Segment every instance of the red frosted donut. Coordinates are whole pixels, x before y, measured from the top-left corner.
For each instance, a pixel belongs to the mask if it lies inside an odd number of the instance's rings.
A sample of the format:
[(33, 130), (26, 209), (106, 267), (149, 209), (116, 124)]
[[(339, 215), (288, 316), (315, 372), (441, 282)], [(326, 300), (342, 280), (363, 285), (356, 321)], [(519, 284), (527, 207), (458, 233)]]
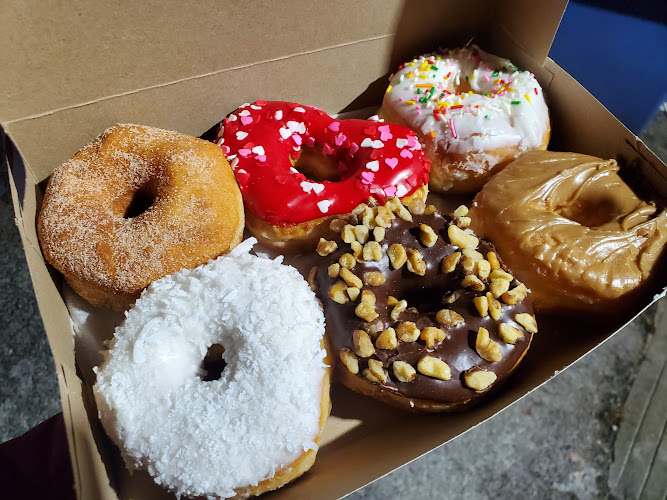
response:
[(426, 196), (430, 163), (414, 133), (405, 127), (371, 120), (336, 120), (317, 108), (289, 102), (268, 102), (259, 100), (252, 104), (245, 104), (221, 123), (216, 139), (234, 169), (247, 210), (247, 226), (254, 235), (266, 243), (279, 247), (305, 247), (326, 234), (332, 216), (348, 213), (370, 197), (383, 204), (387, 197)]

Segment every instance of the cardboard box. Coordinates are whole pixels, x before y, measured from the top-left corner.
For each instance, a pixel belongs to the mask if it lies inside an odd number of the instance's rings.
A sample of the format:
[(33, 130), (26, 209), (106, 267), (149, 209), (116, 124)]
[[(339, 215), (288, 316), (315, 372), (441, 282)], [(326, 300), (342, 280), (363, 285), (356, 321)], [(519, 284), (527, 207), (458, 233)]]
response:
[[(0, 33), (4, 54), (0, 76), (0, 123), (17, 149), (9, 151), (11, 184), (16, 216), (40, 310), (56, 364), (77, 492), (80, 498), (137, 498), (162, 496), (162, 492), (140, 473), (130, 477), (100, 425), (89, 386), (84, 383), (75, 360), (70, 319), (61, 294), (61, 277), (43, 262), (34, 224), (47, 178), (55, 167), (115, 122), (133, 122), (200, 135), (241, 104), (256, 99), (291, 100), (320, 107), (332, 114), (380, 104), (388, 75), (399, 63), (438, 45), (453, 47), (466, 44), (472, 37), (483, 49), (506, 57), (537, 75), (550, 105), (553, 133), (550, 149), (621, 158), (654, 186), (660, 197), (667, 200), (667, 167), (578, 83), (547, 56), (567, 0), (549, 0), (538, 4), (524, 0), (506, 0), (493, 3), (425, 0), (406, 2), (384, 0), (323, 2), (295, 0), (271, 4), (257, 1), (187, 2), (182, 1), (67, 4), (34, 4), (10, 0), (3, 2)], [(542, 327), (522, 365), (495, 398), (463, 414), (415, 417), (339, 388), (334, 388), (332, 411), (315, 467), (296, 483), (275, 493), (273, 497), (333, 498), (345, 495), (472, 428), (512, 404), (599, 345), (641, 311), (604, 326), (589, 324), (586, 336), (553, 318), (539, 318)], [(665, 287), (667, 277), (655, 284), (656, 297)]]

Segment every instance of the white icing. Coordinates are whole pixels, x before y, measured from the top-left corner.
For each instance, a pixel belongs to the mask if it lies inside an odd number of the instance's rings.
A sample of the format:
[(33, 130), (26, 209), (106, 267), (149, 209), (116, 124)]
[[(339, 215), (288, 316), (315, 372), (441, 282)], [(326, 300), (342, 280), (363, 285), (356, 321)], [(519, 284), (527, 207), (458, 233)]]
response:
[[(292, 462), (306, 450), (316, 448), (314, 440), (318, 434), (325, 354), (320, 344), (324, 331), (324, 317), (317, 300), (305, 281), (295, 269), (248, 253), (253, 243), (253, 238), (240, 244), (230, 253), (193, 270), (183, 270), (156, 281), (145, 291), (115, 333), (105, 364), (98, 370), (94, 389), (102, 423), (121, 450), (129, 467), (147, 469), (157, 483), (168, 487), (180, 496), (234, 497), (234, 489), (256, 484)], [(225, 347), (223, 358), (227, 363), (219, 380), (204, 382), (199, 377), (201, 360), (214, 342)]]
[[(486, 53), (474, 45), (448, 52), (444, 55), (431, 54), (422, 56), (406, 64), (391, 77), (389, 89), (384, 98), (384, 105), (392, 108), (415, 130), (421, 131), (426, 140), (427, 151), (430, 155), (437, 148), (447, 152), (467, 154), (473, 151), (482, 152), (504, 147), (517, 147), (522, 151), (540, 146), (548, 125), (548, 112), (539, 83), (531, 73), (518, 70), (509, 60)], [(468, 83), (472, 93), (454, 95), (459, 85), (466, 88)], [(417, 94), (418, 85), (434, 85), (434, 93), (429, 96), (429, 88), (420, 88), (421, 93)], [(437, 107), (440, 111), (438, 121), (433, 113)], [(464, 106), (452, 111), (451, 106)], [(419, 98), (426, 98), (426, 102), (419, 102)], [(498, 71), (498, 76), (493, 76), (494, 71)]]

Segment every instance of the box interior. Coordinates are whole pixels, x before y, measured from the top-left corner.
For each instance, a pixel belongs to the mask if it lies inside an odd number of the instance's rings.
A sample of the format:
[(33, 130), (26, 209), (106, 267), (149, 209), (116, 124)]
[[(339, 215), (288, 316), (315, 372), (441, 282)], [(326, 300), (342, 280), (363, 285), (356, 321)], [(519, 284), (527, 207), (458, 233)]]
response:
[[(44, 324), (55, 359), (78, 494), (84, 498), (153, 498), (165, 495), (142, 473), (130, 477), (100, 425), (90, 391), (75, 362), (70, 318), (62, 299), (59, 274), (48, 268), (41, 255), (35, 227), (44, 184), (53, 169), (107, 127), (119, 122), (135, 122), (200, 135), (241, 104), (256, 99), (296, 101), (317, 106), (332, 114), (380, 104), (389, 73), (400, 63), (437, 46), (461, 46), (472, 39), (486, 50), (510, 58), (519, 68), (533, 70), (543, 87), (550, 107), (553, 135), (550, 149), (621, 158), (654, 186), (662, 200), (667, 199), (667, 167), (597, 101), (547, 55), (567, 1), (553, 0), (536, 5), (524, 0), (497, 2), (420, 1), (312, 2), (302, 0), (270, 5), (257, 1), (185, 4), (174, 0), (158, 4), (129, 3), (121, 9), (109, 5), (72, 7), (59, 4), (39, 10), (16, 0), (4, 3), (2, 38), (14, 51), (0, 82), (6, 94), (0, 97), (0, 121), (24, 161), (12, 161), (10, 175), (17, 219)], [(276, 497), (341, 497), (472, 428), (502, 410), (599, 345), (640, 311), (606, 324), (563, 325), (558, 318), (538, 317), (540, 328), (528, 356), (495, 397), (463, 414), (412, 416), (334, 386), (332, 412), (314, 468), (295, 483), (272, 494)], [(654, 293), (664, 290), (667, 279), (653, 283)]]

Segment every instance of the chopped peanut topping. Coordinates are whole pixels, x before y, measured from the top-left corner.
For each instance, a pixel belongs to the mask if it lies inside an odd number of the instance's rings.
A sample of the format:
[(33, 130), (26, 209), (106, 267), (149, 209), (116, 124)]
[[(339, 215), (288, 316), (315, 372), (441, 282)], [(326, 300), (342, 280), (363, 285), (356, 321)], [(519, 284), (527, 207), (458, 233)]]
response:
[(401, 361), (395, 361), (392, 365), (394, 374), (400, 382), (410, 382), (414, 380), (416, 375), (416, 370), (408, 363)]
[(469, 211), (468, 207), (464, 205), (460, 205), (453, 213), (452, 215), (455, 217), (462, 217), (467, 215)]
[(426, 265), (421, 254), (418, 250), (410, 249), (406, 252), (408, 253), (407, 267), (408, 271), (409, 271), (420, 276), (424, 276), (426, 272)]
[(484, 327), (480, 327), (477, 334), (475, 347), (477, 352), (482, 359), (489, 362), (496, 362), (501, 360), (502, 356), (499, 344), (496, 342), (490, 339), (489, 332)]
[(348, 297), (346, 293), (347, 285), (344, 283), (339, 281), (334, 284), (330, 286), (328, 293), (329, 297), (335, 302), (340, 304), (344, 304), (348, 301)]
[(420, 215), (424, 213), (425, 209), (425, 202), (420, 198), (414, 198), (409, 201), (407, 206), (410, 212), (415, 215)]
[(363, 225), (364, 225), (370, 229), (371, 228), (375, 226), (374, 219), (376, 214), (374, 213), (374, 209), (370, 207), (366, 207), (362, 213), (362, 221)]
[(375, 222), (378, 227), (383, 228), (387, 228), (391, 226), (391, 222), (395, 217), (391, 209), (386, 206), (378, 207), (378, 213), (375, 218)]
[(362, 252), (362, 244), (355, 240), (350, 243), (352, 251), (353, 251), (353, 256), (357, 259), (361, 258)]
[(379, 286), (385, 283), (386, 279), (384, 275), (380, 272), (368, 272), (363, 275), (364, 282), (369, 286)]
[(446, 274), (454, 271), (461, 257), (461, 252), (454, 252), (443, 259), (441, 266), (441, 271)]
[(384, 325), (382, 321), (380, 320), (376, 320), (370, 324), (366, 327), (365, 327), (367, 332), (373, 339), (377, 338), (380, 333), (384, 330)]
[(375, 353), (375, 349), (373, 345), (372, 341), (370, 337), (365, 331), (361, 330), (355, 330), (353, 333), (353, 339), (354, 349), (357, 356), (365, 358), (370, 356)]
[(449, 309), (441, 309), (436, 315), (436, 321), (440, 324), (446, 327), (451, 328), (455, 327), (465, 322), (464, 318), (457, 312)]
[(350, 349), (345, 348), (341, 350), (339, 355), (342, 362), (346, 367), (352, 374), (357, 374), (359, 371), (359, 366), (358, 359), (356, 355), (350, 351)]
[(387, 252), (393, 269), (398, 269), (402, 267), (407, 261), (407, 254), (404, 247), (400, 243), (395, 243), (390, 245)]
[(317, 266), (315, 266), (310, 269), (307, 281), (311, 290), (316, 293), (316, 280)]
[(376, 242), (379, 242), (383, 240), (385, 236), (385, 228), (381, 227), (375, 227), (373, 230), (373, 236)]
[(510, 344), (514, 344), (523, 337), (523, 333), (519, 330), (505, 323), (500, 323), (498, 326), (498, 330), (500, 335), (504, 342)]
[(458, 298), (456, 293), (452, 293), (447, 296), (444, 296), (442, 300), (443, 304), (453, 304), (457, 299)]
[(489, 305), (488, 300), (486, 296), (478, 296), (473, 299), (473, 302), (477, 310), (481, 317), (486, 317), (489, 313)]
[(356, 240), (356, 237), (354, 233), (354, 228), (351, 224), (347, 224), (343, 227), (341, 235), (344, 242), (349, 244)]
[(355, 267), (357, 262), (355, 258), (352, 254), (348, 253), (344, 253), (339, 259), (339, 265), (340, 267), (350, 269)]
[(510, 282), (506, 279), (500, 278), (496, 278), (491, 281), (489, 287), (489, 291), (493, 294), (494, 298), (498, 298), (508, 291), (510, 286)]
[(416, 326), (415, 322), (404, 322), (399, 324), (396, 330), (397, 335), (400, 340), (404, 342), (413, 342), (418, 339), (420, 334), (420, 330)]
[(354, 301), (358, 298), (360, 293), (360, 289), (356, 287), (348, 287), (347, 289), (347, 293), (351, 300)]
[(502, 301), (509, 305), (514, 305), (522, 301), (526, 298), (528, 291), (525, 285), (521, 283), (513, 289), (508, 291), (502, 295)]
[(489, 309), (489, 313), (492, 319), (496, 320), (496, 321), (500, 319), (501, 313), (501, 305), (499, 301), (494, 298), (491, 292), (487, 292), (486, 295), (487, 300)]
[(462, 228), (466, 228), (470, 226), (471, 222), (471, 218), (469, 217), (462, 216), (456, 218), (456, 223), (457, 227)]
[(352, 211), (351, 214), (354, 215), (359, 215), (363, 214), (363, 213), (368, 206), (366, 203), (361, 203), (355, 207)]
[(427, 327), (422, 330), (420, 335), (420, 339), (424, 340), (428, 347), (434, 347), (436, 342), (442, 342), (446, 337), (445, 331), (439, 328), (433, 327)]
[(317, 246), (316, 251), (320, 256), (324, 256), (328, 255), (333, 252), (337, 249), (337, 243), (334, 241), (325, 240), (324, 238), (320, 238)]
[(468, 288), (470, 288), (475, 291), (482, 291), (486, 288), (484, 284), (476, 275), (467, 275), (461, 282), (461, 286)]
[(484, 260), (483, 255), (479, 252), (477, 250), (471, 249), (467, 248), (469, 249), (462, 249), (461, 252), (464, 257), (469, 257), (470, 259), (476, 263), (480, 262), (480, 261)]
[(385, 330), (377, 337), (375, 346), (380, 349), (394, 349), (397, 347), (398, 343), (395, 329), (390, 327)]
[(364, 260), (369, 261), (378, 261), (382, 260), (383, 255), (381, 247), (379, 243), (375, 241), (368, 241), (363, 248), (362, 255)]
[(510, 282), (514, 279), (512, 275), (508, 273), (501, 269), (494, 269), (490, 274), (490, 279), (504, 279)]
[(347, 268), (341, 268), (340, 273), (340, 277), (345, 281), (348, 286), (356, 287), (361, 289), (364, 286), (360, 278), (359, 278)]
[(418, 363), (417, 370), (421, 373), (430, 377), (442, 380), (449, 380), (451, 377), (451, 371), (448, 365), (443, 361), (441, 359), (430, 356), (424, 356)]
[(340, 264), (336, 263), (329, 265), (328, 268), (328, 273), (329, 277), (334, 278), (338, 277), (339, 276), (340, 268), (341, 268)]
[(344, 219), (335, 219), (330, 222), (329, 228), (333, 231), (337, 233), (341, 233), (342, 232), (344, 227), (347, 225), (347, 221)]
[(361, 295), (361, 302), (374, 306), (376, 305), (376, 298), (375, 294), (371, 291), (367, 290), (363, 290), (362, 294)]
[(450, 225), (448, 228), (448, 236), (451, 243), (458, 246), (463, 249), (467, 248), (476, 249), (479, 243), (479, 239), (475, 236), (466, 232), (454, 225)]
[(435, 206), (431, 204), (425, 207), (424, 214), (427, 215), (432, 215), (437, 212), (437, 210)]
[(413, 220), (412, 214), (410, 212), (403, 204), (399, 204), (394, 210), (395, 214), (400, 218), (404, 220), (409, 222)]
[(369, 237), (369, 228), (364, 225), (356, 225), (353, 229), (356, 240), (363, 245), (368, 241)]
[(437, 241), (438, 237), (432, 227), (426, 224), (421, 224), (420, 227), (421, 231), (420, 240), (426, 247), (432, 247)]
[(488, 252), (487, 255), (487, 260), (489, 261), (492, 270), (498, 270), (501, 268), (497, 256), (495, 252)]
[(464, 256), (462, 261), (461, 263), (464, 273), (469, 274), (473, 274), (475, 270), (476, 266), (476, 264), (470, 257), (466, 256)]
[(390, 314), (390, 318), (396, 322), (399, 318), (400, 314), (407, 309), (407, 301), (405, 300), (401, 300), (396, 303)]
[(375, 310), (374, 306), (364, 302), (360, 302), (355, 309), (355, 314), (359, 317), (363, 319), (368, 322), (371, 322), (376, 319), (379, 315)]
[(477, 274), (480, 279), (484, 279), (488, 278), (491, 271), (491, 264), (486, 260), (482, 260), (477, 263)]
[(515, 321), (525, 328), (525, 330), (530, 333), (537, 333), (538, 330), (535, 318), (534, 316), (528, 313), (520, 313), (515, 315)]
[[(368, 370), (367, 370), (374, 379), (383, 383), (387, 381), (388, 375), (387, 371), (385, 370), (381, 361), (373, 359), (369, 359), (368, 364)], [(375, 381), (367, 375), (368, 380)]]
[(390, 295), (387, 299), (387, 305), (391, 307), (397, 305), (399, 301), (398, 300), (396, 297)]
[(482, 370), (472, 370), (465, 374), (464, 377), (465, 382), (468, 387), (477, 391), (483, 391), (492, 385), (497, 379), (496, 374), (490, 371)]

